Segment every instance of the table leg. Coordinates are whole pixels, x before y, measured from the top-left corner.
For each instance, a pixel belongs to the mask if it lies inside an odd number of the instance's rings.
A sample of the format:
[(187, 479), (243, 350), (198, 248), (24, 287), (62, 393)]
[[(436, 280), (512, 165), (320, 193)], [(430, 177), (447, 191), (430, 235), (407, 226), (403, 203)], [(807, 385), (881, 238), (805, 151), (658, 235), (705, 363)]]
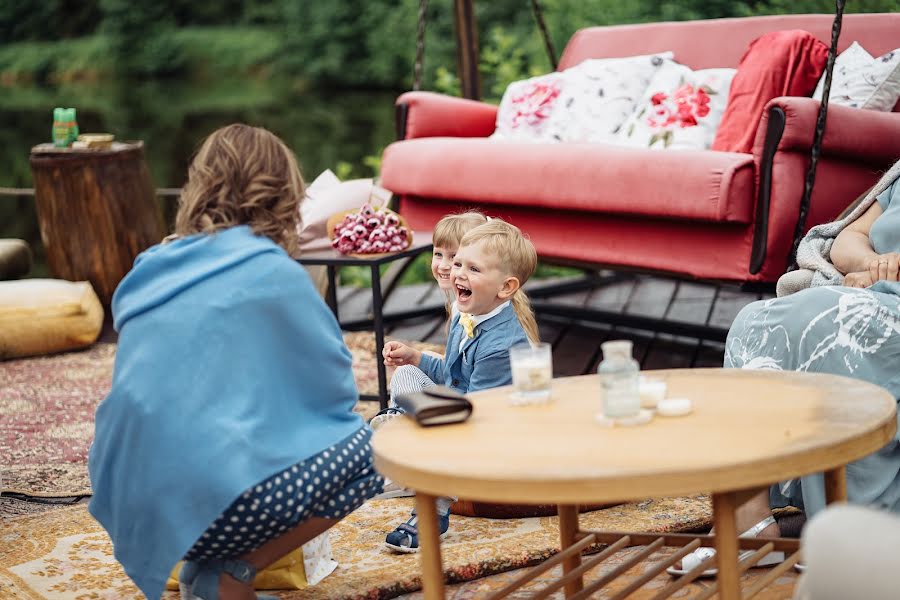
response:
[[(561, 551), (576, 543), (576, 538), (579, 526), (579, 516), (578, 507), (573, 505), (558, 505), (559, 524), (560, 534), (560, 549)], [(576, 569), (581, 565), (581, 556), (577, 553), (563, 561), (563, 576)], [(573, 596), (583, 589), (583, 579), (580, 577), (565, 585), (565, 597), (568, 598)]]
[(336, 319), (339, 323), (338, 305), (337, 300), (337, 287), (336, 266), (331, 265), (326, 266), (328, 281), (328, 287), (326, 297), (326, 302), (332, 311)]
[(847, 496), (846, 471), (846, 466), (841, 466), (824, 472), (824, 476), (826, 503), (830, 504), (834, 502), (847, 502)]
[(741, 596), (740, 587), (740, 578), (738, 570), (738, 533), (736, 525), (736, 514), (737, 502), (735, 497), (732, 493), (713, 494), (713, 513), (715, 532), (715, 541), (718, 576), (718, 596), (720, 600), (740, 600)]
[(418, 518), (417, 525), (419, 537), (421, 570), (423, 591), (425, 600), (443, 600), (445, 596), (444, 583), (440, 546), (440, 535), (437, 514), (436, 497), (425, 493), (416, 492), (416, 511)]
[(379, 390), (379, 401), (381, 410), (388, 407), (388, 398), (386, 374), (386, 370), (382, 355), (384, 344), (383, 301), (380, 282), (380, 271), (378, 265), (372, 265), (371, 269), (371, 273), (373, 297), (373, 327), (375, 335), (375, 348)]

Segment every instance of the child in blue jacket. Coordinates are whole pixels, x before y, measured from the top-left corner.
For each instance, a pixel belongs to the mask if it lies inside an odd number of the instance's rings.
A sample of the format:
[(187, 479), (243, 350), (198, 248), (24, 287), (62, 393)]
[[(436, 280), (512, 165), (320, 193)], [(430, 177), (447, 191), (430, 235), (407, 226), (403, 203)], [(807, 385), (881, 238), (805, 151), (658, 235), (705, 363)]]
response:
[[(514, 345), (538, 341), (537, 326), (527, 297), (521, 287), (535, 271), (537, 256), (534, 247), (516, 227), (498, 219), (493, 219), (471, 230), (463, 236), (451, 272), (456, 309), (452, 317), (444, 358), (432, 356), (400, 342), (392, 341), (385, 345), (383, 356), (387, 366), (399, 367), (392, 378), (392, 396), (418, 391), (439, 384), (463, 393), (512, 384), (508, 349)], [(417, 516), (414, 512), (407, 522), (399, 526), (387, 536), (386, 545), (397, 552), (418, 552)], [(441, 536), (449, 529), (449, 509), (453, 498), (438, 498), (438, 511)]]

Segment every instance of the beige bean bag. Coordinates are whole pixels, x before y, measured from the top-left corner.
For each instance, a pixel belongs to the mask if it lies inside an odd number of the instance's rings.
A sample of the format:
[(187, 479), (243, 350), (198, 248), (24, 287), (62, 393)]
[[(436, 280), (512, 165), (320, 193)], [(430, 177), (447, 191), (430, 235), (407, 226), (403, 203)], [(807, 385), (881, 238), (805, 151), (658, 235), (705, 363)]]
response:
[(43, 354), (81, 348), (92, 344), (97, 338), (102, 328), (104, 312), (99, 300), (90, 283), (48, 279), (28, 279), (0, 282), (0, 360), (10, 358)]

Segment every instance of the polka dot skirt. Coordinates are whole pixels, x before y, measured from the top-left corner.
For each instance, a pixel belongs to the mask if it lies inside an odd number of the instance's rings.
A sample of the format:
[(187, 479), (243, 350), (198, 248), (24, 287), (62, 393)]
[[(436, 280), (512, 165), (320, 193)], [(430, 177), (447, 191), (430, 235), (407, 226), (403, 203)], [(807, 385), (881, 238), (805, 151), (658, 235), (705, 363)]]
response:
[(237, 558), (257, 548), (311, 517), (340, 519), (359, 507), (363, 502), (380, 492), (383, 486), (383, 478), (375, 472), (372, 462), (370, 443), (371, 429), (363, 427), (355, 433), (320, 453), (275, 474), (247, 490), (220, 515), (184, 556), (185, 560), (207, 560), (215, 558)]

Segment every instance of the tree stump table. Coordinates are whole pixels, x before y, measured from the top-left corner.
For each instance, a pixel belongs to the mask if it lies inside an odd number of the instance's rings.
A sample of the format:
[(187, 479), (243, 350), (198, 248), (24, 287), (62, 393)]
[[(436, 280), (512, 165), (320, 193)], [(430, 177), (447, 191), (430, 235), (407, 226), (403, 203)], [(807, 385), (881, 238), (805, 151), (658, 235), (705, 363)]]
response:
[(56, 277), (74, 281), (89, 280), (104, 306), (109, 306), (115, 288), (131, 267), (136, 256), (146, 248), (159, 242), (163, 236), (161, 217), (154, 189), (144, 157), (142, 142), (113, 143), (111, 148), (102, 150), (58, 148), (50, 144), (41, 144), (31, 149), (30, 162), (35, 189), (35, 199), (42, 241), (45, 247), (49, 266)]

